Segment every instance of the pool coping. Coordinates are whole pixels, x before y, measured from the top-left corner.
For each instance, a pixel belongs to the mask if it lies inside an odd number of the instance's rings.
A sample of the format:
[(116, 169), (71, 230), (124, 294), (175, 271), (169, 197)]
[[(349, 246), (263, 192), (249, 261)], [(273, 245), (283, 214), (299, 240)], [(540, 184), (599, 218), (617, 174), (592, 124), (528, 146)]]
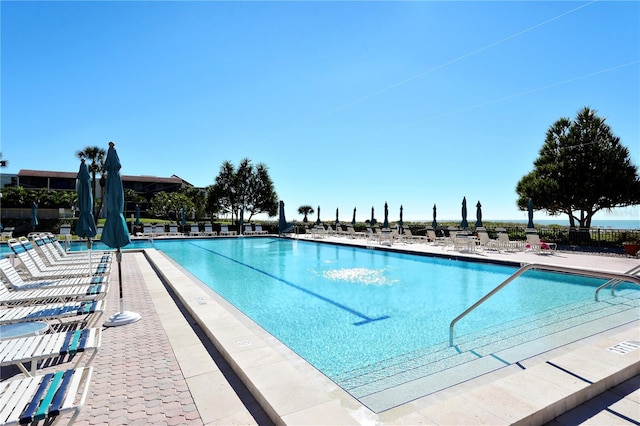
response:
[[(270, 417), (277, 424), (399, 424), (432, 423), (442, 421), (440, 414), (448, 412), (450, 401), (460, 401), (456, 398), (467, 398), (486, 386), (490, 387), (483, 394), (495, 392), (493, 386), (508, 384), (512, 375), (523, 374), (537, 365), (547, 365), (545, 360), (538, 360), (525, 370), (511, 366), (489, 375), (480, 377), (378, 414), (374, 413), (273, 337), (161, 252), (154, 249), (144, 249), (145, 255), (165, 284), (169, 285), (181, 302), (201, 327)], [(569, 399), (578, 404), (594, 395), (594, 389), (600, 389), (603, 385), (570, 390), (573, 392), (560, 403), (551, 401), (534, 413), (521, 414), (521, 418), (528, 418), (537, 413), (538, 419), (553, 418), (572, 407), (564, 400)], [(613, 379), (608, 376), (600, 381), (612, 386), (638, 373), (640, 350), (624, 359), (633, 359), (631, 365), (620, 365)], [(492, 419), (499, 423), (512, 422), (515, 418), (501, 418), (478, 402), (469, 404), (468, 400), (465, 405), (473, 406), (474, 410), (464, 409), (467, 422), (478, 423), (472, 419)], [(632, 327), (623, 327), (572, 346), (598, 345), (600, 341), (614, 342), (639, 329), (635, 322)], [(546, 355), (547, 360), (573, 352), (570, 347)], [(517, 394), (518, 388), (509, 391), (510, 397)], [(541, 367), (536, 367), (542, 372), (550, 374)], [(511, 260), (516, 266), (522, 262)], [(507, 410), (512, 417), (515, 410)], [(640, 336), (631, 337), (640, 340)]]

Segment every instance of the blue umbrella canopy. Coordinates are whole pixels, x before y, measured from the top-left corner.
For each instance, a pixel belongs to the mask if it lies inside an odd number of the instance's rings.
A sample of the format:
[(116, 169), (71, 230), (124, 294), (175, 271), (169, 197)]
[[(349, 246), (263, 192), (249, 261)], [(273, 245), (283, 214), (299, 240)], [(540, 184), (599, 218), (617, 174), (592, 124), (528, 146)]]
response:
[(91, 188), (91, 180), (85, 160), (82, 159), (76, 181), (76, 189), (77, 193), (79, 216), (76, 226), (75, 233), (81, 238), (93, 238), (97, 233), (93, 212), (93, 200)]
[(105, 172), (107, 173), (104, 196), (107, 211), (106, 220), (101, 238), (101, 242), (112, 248), (120, 248), (127, 245), (131, 242), (127, 226), (123, 215), (124, 203), (124, 196), (122, 183), (120, 175), (121, 164), (113, 142), (109, 142), (109, 147), (104, 165)]

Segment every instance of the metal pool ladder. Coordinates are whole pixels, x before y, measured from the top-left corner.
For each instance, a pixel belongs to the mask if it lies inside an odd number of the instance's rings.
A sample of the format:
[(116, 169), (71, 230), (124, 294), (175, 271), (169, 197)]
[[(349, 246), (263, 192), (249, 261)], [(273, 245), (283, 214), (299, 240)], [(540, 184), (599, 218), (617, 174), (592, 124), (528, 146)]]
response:
[[(605, 283), (598, 288), (595, 293), (595, 301), (599, 301), (598, 295), (600, 291), (610, 285), (611, 285), (611, 292), (612, 296), (615, 295), (615, 289), (619, 284), (623, 282), (622, 280), (618, 279), (611, 279)], [(624, 273), (630, 275), (635, 275), (637, 276), (640, 271), (640, 265), (639, 265)]]
[(596, 302), (599, 290), (609, 285), (612, 285), (612, 294), (616, 285), (623, 281), (630, 282), (640, 285), (640, 277), (632, 274), (639, 271), (640, 267), (636, 267), (624, 274), (601, 271), (593, 271), (555, 265), (546, 265), (533, 263), (524, 265), (508, 278), (459, 315), (450, 323), (449, 332), (449, 339), (450, 347), (454, 347), (454, 328), (456, 323), (507, 285), (526, 272), (534, 269), (555, 272), (560, 272), (578, 275), (589, 276), (599, 278), (609, 279), (609, 281), (601, 286), (596, 291)]

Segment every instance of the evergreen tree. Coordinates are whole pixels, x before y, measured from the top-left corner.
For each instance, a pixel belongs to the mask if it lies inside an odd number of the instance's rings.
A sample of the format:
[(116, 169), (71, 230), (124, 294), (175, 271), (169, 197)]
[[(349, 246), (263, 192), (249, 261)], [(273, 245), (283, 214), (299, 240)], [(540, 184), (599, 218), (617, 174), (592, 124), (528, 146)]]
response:
[(577, 113), (576, 119), (562, 118), (557, 121), (547, 130), (545, 141), (534, 164), (534, 169), (522, 178), (515, 187), (519, 197), (517, 203), (521, 210), (527, 210), (528, 199), (533, 199), (535, 210), (546, 210), (550, 215), (568, 214), (571, 227), (589, 228), (594, 214), (599, 211), (640, 204), (640, 180), (637, 167), (631, 162), (628, 148), (622, 145), (619, 137), (615, 136), (603, 118), (597, 116), (595, 111), (586, 107)]

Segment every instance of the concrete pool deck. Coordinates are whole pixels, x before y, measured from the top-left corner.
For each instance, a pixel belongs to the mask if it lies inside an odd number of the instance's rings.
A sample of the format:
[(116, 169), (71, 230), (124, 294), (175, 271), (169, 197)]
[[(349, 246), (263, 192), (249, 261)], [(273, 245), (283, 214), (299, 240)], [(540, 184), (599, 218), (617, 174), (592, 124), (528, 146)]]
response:
[[(626, 324), (522, 362), (425, 396), (380, 413), (372, 412), (239, 312), (160, 252), (152, 249), (141, 252), (125, 252), (122, 264), (126, 309), (142, 314), (140, 322), (104, 330), (102, 347), (94, 362), (94, 377), (87, 402), (76, 424), (321, 424), (325, 425), (342, 424), (543, 424), (549, 422), (560, 424), (598, 423), (603, 424), (637, 424), (640, 420), (640, 351), (632, 342), (640, 342), (640, 317)], [(530, 253), (502, 253), (482, 252), (465, 254), (422, 243), (393, 245), (396, 249), (448, 256), (480, 256), (518, 264), (536, 262), (623, 273), (638, 265), (638, 259), (559, 252), (549, 257)], [(117, 277), (114, 267), (105, 317), (118, 311)], [(366, 241), (326, 236), (322, 241), (366, 245)]]

